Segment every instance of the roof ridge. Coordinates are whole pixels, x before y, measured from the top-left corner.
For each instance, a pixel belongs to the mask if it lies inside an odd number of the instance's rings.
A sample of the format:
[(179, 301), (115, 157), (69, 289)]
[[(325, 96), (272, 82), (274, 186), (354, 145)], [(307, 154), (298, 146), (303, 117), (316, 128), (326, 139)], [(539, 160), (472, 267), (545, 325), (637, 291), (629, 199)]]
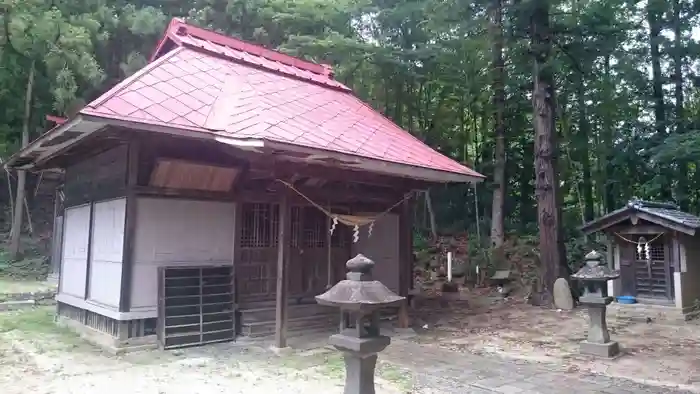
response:
[(636, 198), (633, 198), (628, 202), (628, 206), (636, 208), (649, 208), (677, 210), (680, 210), (680, 207), (676, 204), (672, 202), (665, 202), (649, 201)]
[(273, 61), (277, 62), (332, 79), (333, 71), (330, 65), (312, 62), (274, 50), (211, 30), (193, 25), (186, 22), (180, 18), (173, 18), (167, 28), (163, 39), (159, 44), (153, 56), (155, 57), (161, 50), (168, 37), (179, 45), (186, 45), (179, 40), (177, 36), (183, 36), (187, 34), (199, 39), (257, 56)]
[(93, 108), (103, 104), (105, 102), (123, 90), (139, 80), (143, 76), (167, 61), (168, 60), (185, 49), (181, 47), (172, 51), (148, 64), (127, 78), (117, 84), (96, 99), (92, 101), (83, 108)]

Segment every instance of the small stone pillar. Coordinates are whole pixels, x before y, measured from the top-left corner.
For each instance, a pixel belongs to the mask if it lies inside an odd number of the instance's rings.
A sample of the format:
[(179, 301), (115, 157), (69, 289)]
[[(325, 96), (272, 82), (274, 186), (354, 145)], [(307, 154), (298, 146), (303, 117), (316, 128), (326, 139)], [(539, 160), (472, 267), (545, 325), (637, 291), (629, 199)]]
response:
[(344, 394), (375, 394), (374, 376), (378, 353), (385, 349), (390, 343), (390, 338), (380, 334), (378, 309), (397, 305), (404, 302), (404, 298), (397, 295), (380, 282), (372, 280), (371, 273), (374, 262), (360, 253), (346, 264), (348, 270), (347, 279), (338, 283), (326, 292), (316, 297), (318, 304), (340, 308), (341, 314), (340, 333), (331, 336), (329, 342), (344, 354), (346, 377)]
[(584, 294), (580, 297), (579, 302), (588, 308), (589, 318), (589, 327), (587, 339), (581, 342), (580, 353), (610, 358), (618, 355), (620, 351), (618, 343), (610, 340), (606, 319), (606, 313), (607, 305), (611, 303), (614, 298), (607, 296), (607, 281), (616, 279), (620, 276), (619, 272), (601, 264), (601, 255), (594, 250), (585, 256), (586, 265), (571, 277), (584, 285)]

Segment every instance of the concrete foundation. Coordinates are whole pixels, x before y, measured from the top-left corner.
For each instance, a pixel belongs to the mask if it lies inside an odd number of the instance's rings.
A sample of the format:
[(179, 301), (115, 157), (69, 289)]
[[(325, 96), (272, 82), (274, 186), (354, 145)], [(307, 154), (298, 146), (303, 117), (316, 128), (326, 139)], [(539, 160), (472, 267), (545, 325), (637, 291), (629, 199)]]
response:
[(68, 328), (75, 332), (84, 340), (106, 351), (111, 354), (116, 355), (137, 351), (158, 349), (158, 341), (156, 335), (152, 335), (121, 340), (103, 332), (94, 329), (74, 320), (65, 317), (59, 316), (56, 321), (58, 325)]

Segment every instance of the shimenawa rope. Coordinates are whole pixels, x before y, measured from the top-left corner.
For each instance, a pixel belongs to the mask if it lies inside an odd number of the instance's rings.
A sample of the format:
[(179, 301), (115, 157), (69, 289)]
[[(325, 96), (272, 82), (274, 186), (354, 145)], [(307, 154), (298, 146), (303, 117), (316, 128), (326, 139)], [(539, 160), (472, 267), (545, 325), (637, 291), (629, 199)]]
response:
[(359, 227), (369, 225), (368, 232), (368, 236), (371, 237), (375, 221), (388, 213), (408, 199), (412, 197), (415, 192), (413, 191), (406, 193), (402, 199), (381, 213), (371, 216), (364, 216), (340, 214), (331, 212), (305, 195), (288, 182), (279, 179), (275, 179), (292, 190), (326, 215), (333, 220), (329, 231), (332, 235), (336, 227), (339, 222), (348, 226), (353, 227), (353, 242), (357, 243), (359, 239)]

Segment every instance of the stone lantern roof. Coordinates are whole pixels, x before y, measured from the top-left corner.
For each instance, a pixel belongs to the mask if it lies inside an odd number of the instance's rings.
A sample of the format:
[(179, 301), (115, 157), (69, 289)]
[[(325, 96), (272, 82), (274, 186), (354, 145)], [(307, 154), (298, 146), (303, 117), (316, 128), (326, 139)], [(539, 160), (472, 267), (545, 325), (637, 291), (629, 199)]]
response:
[(349, 271), (345, 280), (341, 281), (324, 293), (315, 297), (317, 302), (322, 305), (330, 306), (339, 308), (345, 311), (352, 311), (364, 313), (369, 313), (377, 309), (388, 307), (398, 304), (404, 300), (404, 298), (396, 294), (379, 281), (373, 280), (371, 276), (371, 271), (375, 264), (373, 261), (361, 254), (359, 254), (347, 262), (346, 266)]
[(585, 265), (577, 272), (571, 276), (574, 279), (585, 281), (605, 281), (618, 278), (620, 275), (619, 271), (612, 270), (606, 265), (600, 265), (601, 259), (602, 258), (601, 254), (596, 251), (592, 251), (585, 256)]

